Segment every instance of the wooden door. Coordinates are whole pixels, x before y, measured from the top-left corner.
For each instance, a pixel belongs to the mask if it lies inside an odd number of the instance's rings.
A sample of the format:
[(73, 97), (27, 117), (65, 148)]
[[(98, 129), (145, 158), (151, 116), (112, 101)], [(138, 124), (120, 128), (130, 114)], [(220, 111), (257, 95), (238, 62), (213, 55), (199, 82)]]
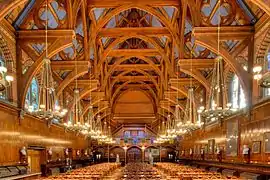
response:
[(28, 152), (28, 164), (30, 168), (29, 170), (32, 174), (33, 173), (41, 172), (41, 151), (37, 150), (34, 150), (28, 149), (27, 154)]
[(127, 162), (140, 162), (142, 161), (141, 156), (142, 158), (142, 153), (140, 149), (136, 147), (134, 147), (130, 148), (127, 152)]

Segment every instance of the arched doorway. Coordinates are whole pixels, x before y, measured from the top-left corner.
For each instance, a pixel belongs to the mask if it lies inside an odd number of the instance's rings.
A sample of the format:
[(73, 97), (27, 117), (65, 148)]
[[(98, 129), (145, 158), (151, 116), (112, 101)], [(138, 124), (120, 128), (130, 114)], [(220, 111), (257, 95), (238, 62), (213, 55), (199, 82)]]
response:
[(130, 162), (142, 162), (142, 153), (141, 149), (135, 146), (131, 147), (127, 150), (127, 160), (128, 164)]
[(123, 148), (119, 146), (114, 146), (116, 147), (112, 147), (110, 150), (110, 160), (111, 162), (115, 162), (116, 161), (116, 157), (118, 153), (119, 157), (120, 162), (124, 162), (125, 160), (125, 152)]

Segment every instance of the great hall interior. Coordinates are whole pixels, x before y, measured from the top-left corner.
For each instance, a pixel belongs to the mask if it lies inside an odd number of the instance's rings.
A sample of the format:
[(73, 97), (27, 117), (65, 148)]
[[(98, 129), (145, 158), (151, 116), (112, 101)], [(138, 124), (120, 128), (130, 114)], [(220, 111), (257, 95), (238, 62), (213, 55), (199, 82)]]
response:
[(136, 179), (169, 180), (174, 179), (239, 179), (266, 180), (270, 178), (270, 0), (0, 0), (0, 179), (45, 179), (97, 179), (121, 180)]

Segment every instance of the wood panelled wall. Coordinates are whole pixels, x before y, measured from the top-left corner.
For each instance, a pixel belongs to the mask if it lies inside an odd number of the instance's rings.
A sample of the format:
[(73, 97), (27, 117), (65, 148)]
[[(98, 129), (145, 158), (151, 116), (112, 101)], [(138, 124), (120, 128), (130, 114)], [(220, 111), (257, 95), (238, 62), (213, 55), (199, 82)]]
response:
[[(215, 144), (219, 147), (224, 148), (223, 161), (236, 162), (243, 162), (244, 159), (242, 154), (243, 146), (247, 145), (251, 150), (253, 142), (257, 141), (261, 141), (261, 149), (260, 153), (255, 154), (251, 152), (251, 163), (270, 164), (270, 153), (265, 153), (264, 147), (265, 137), (265, 133), (270, 131), (270, 100), (259, 103), (251, 110), (251, 115), (247, 112), (243, 112), (230, 118), (225, 120), (221, 125), (219, 124), (214, 125), (211, 127), (207, 127), (200, 130), (197, 130), (190, 134), (184, 136), (180, 144), (179, 150), (180, 157), (191, 158), (190, 153), (190, 148), (193, 148), (193, 159), (201, 159), (200, 151), (194, 152), (194, 148), (196, 146), (203, 147), (208, 144), (208, 140), (215, 139)], [(238, 142), (238, 152), (237, 156), (232, 157), (226, 155), (226, 141), (227, 123), (231, 121), (238, 121), (239, 123), (238, 129), (239, 133)], [(217, 160), (217, 154), (209, 154), (205, 153), (205, 160)], [(185, 155), (181, 155), (183, 150), (185, 151)]]
[(47, 149), (52, 148), (53, 153), (52, 160), (55, 160), (59, 158), (64, 159), (64, 148), (82, 149), (86, 149), (88, 146), (88, 141), (84, 137), (80, 136), (76, 136), (74, 132), (65, 132), (64, 128), (59, 126), (52, 125), (49, 129), (45, 120), (41, 120), (29, 115), (25, 115), (23, 120), (19, 121), (19, 113), (17, 109), (11, 106), (8, 106), (0, 103), (0, 165), (13, 164), (18, 163), (20, 159), (19, 151), (23, 146), (27, 147), (32, 146), (39, 146), (43, 147)]

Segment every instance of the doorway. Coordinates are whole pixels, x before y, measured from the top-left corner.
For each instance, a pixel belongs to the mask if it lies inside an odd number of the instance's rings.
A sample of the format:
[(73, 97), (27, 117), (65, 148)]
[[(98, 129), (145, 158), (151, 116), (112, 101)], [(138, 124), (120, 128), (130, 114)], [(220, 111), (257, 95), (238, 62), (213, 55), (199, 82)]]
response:
[(128, 149), (127, 154), (127, 162), (142, 162), (142, 153), (141, 149), (140, 149), (137, 147), (130, 147), (132, 148)]
[(32, 173), (36, 173), (41, 172), (41, 163), (42, 157), (41, 159), (42, 151), (38, 150), (28, 149), (27, 154), (28, 155), (27, 158), (29, 168), (29, 172)]

